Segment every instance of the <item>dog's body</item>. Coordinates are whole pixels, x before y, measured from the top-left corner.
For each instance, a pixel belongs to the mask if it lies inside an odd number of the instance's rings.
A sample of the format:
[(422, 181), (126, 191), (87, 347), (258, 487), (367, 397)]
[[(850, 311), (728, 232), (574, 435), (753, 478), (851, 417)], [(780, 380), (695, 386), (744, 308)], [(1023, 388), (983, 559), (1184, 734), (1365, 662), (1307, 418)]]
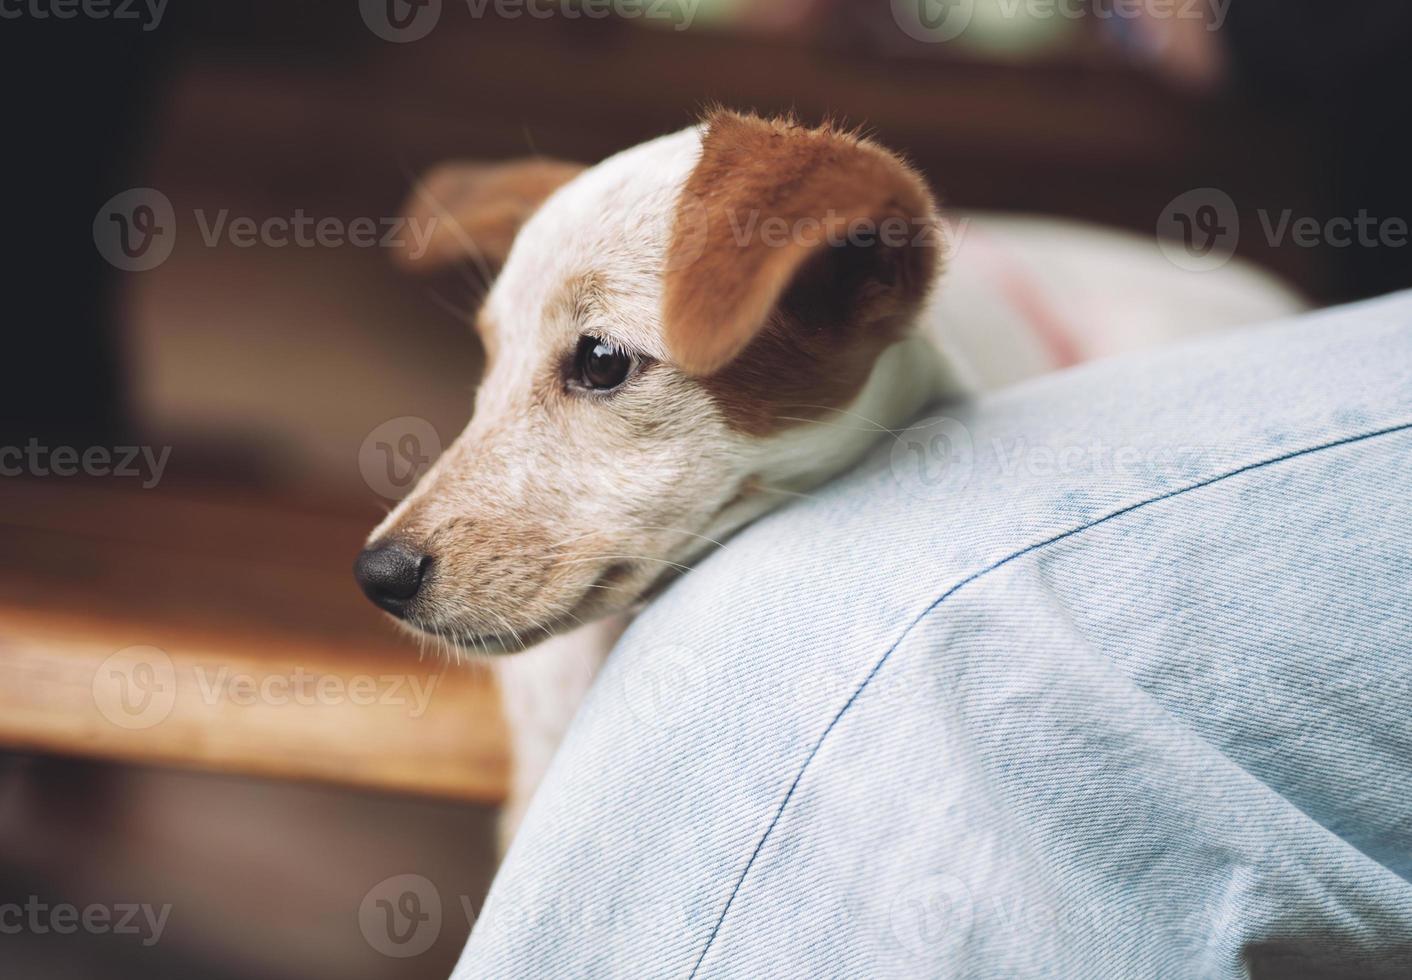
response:
[[(1094, 330), (1091, 311), (1050, 302), (1031, 268), (1062, 252), (1035, 246), (1035, 235), (994, 221), (980, 240), (965, 222), (943, 230), (926, 184), (896, 156), (847, 132), (719, 112), (702, 125), (635, 147), (588, 170), (552, 163), (444, 169), (427, 180), (415, 209), (442, 222), (429, 264), (467, 253), (504, 264), (476, 319), (489, 362), (471, 423), (406, 500), (373, 532), (357, 573), (372, 600), (414, 627), (469, 652), (510, 653), (544, 640), (526, 654), (495, 659), (512, 740), (514, 774), (504, 827), (512, 831), (599, 666), (637, 605), (737, 529), (854, 465), (885, 432), (899, 430), (937, 397), (992, 387), (1093, 355), (1165, 339), (1179, 320), (1205, 325), (1282, 313), (1293, 302), (1283, 289), (1254, 281), (1226, 295), (1226, 311), (1205, 318), (1174, 296), (1192, 288), (1191, 278), (1163, 261), (1153, 245), (1093, 231), (1074, 232), (1090, 250), (1105, 234), (1144, 254), (1123, 277), (1159, 294), (1147, 309), (1178, 310), (1144, 320), (1140, 338)], [(945, 264), (952, 266), (947, 290), (933, 290)]]

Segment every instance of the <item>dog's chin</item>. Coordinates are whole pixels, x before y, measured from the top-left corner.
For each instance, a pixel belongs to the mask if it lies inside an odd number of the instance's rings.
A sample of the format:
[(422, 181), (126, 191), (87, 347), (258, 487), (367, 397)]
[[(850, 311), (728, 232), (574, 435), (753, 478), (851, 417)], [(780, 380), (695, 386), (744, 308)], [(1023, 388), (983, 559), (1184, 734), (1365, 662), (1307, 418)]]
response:
[(488, 656), (504, 656), (522, 652), (545, 638), (543, 631), (534, 630), (535, 638), (524, 635), (462, 633), (451, 634), (446, 638), (458, 649), (469, 654)]
[(459, 660), (463, 655), (489, 657), (515, 654), (543, 641), (557, 631), (548, 626), (534, 626), (515, 633), (484, 633), (453, 626), (409, 620), (399, 620), (398, 625), (402, 630), (421, 639), (434, 641), (434, 645), (450, 652)]
[(497, 632), (483, 631), (462, 624), (429, 622), (421, 620), (414, 616), (400, 622), (403, 627), (417, 634), (449, 645), (460, 654), (496, 657), (518, 653), (549, 639), (610, 615), (619, 610), (604, 602), (582, 602), (562, 616)]

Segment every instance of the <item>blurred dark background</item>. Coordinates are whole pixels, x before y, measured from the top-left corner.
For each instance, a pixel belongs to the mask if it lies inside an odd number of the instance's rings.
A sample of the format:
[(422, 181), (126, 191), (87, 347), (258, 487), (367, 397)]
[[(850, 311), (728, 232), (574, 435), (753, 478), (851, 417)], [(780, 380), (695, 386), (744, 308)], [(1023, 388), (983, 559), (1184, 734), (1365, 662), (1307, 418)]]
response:
[[(134, 732), (96, 720), (86, 685), (106, 653), (139, 643), (216, 663), (342, 664), (350, 655), (405, 671), (411, 651), (357, 596), (347, 570), (362, 537), (397, 494), (378, 479), (374, 432), (392, 419), (424, 419), (445, 443), (465, 424), (481, 356), (461, 316), (473, 287), (462, 278), (410, 281), (379, 247), (206, 243), (199, 222), (212, 216), (394, 219), (416, 175), (443, 159), (543, 155), (587, 162), (692, 122), (707, 103), (856, 123), (917, 162), (949, 206), (1070, 216), (1152, 235), (1171, 201), (1200, 187), (1228, 194), (1242, 226), (1236, 253), (1277, 273), (1318, 304), (1357, 299), (1412, 285), (1406, 247), (1300, 241), (1264, 230), (1269, 216), (1405, 222), (1412, 214), (1406, 174), (1412, 6), (1393, 0), (1342, 5), (1301, 0), (621, 0), (617, 1), (301, 0), (95, 7), (55, 0), (0, 4), (5, 110), (6, 287), (0, 446), (169, 448), (160, 482), (25, 472), (0, 478), (0, 748), (0, 975), (20, 977), (442, 977), (453, 960), (493, 870), (490, 827), (504, 769), (494, 709), (477, 674), (439, 691), (436, 711), (419, 718), (285, 712), (232, 729), (211, 716)], [(446, 925), (426, 953), (389, 958), (360, 926), (359, 905), (386, 877), (420, 873), (439, 888)], [(111, 932), (7, 929), (3, 905), (34, 897), (52, 903), (172, 905), (162, 940), (149, 945)], [(114, 197), (136, 187), (155, 190), (173, 210), (163, 260), (138, 272), (116, 267), (98, 229)], [(361, 767), (343, 741), (374, 755), (398, 744), (405, 754)]]

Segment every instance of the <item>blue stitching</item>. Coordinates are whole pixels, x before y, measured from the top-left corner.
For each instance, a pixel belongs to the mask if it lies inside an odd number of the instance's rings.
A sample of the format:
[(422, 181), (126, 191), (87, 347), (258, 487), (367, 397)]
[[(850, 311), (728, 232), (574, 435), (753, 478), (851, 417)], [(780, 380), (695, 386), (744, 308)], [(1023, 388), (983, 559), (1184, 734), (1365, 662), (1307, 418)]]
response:
[(890, 657), (915, 627), (949, 597), (965, 586), (1021, 557), (1146, 506), (1164, 501), (1251, 471), (1307, 455), (1378, 437), (1412, 429), (1412, 423), (1406, 423), (1294, 451), (1253, 463), (1164, 494), (1123, 507), (1088, 523), (1027, 546), (967, 576), (941, 594), (914, 619), (872, 668), (824, 730), (804, 761), (741, 873), (688, 978), (695, 978), (751, 868), (787, 806), (809, 765), (833, 729)]

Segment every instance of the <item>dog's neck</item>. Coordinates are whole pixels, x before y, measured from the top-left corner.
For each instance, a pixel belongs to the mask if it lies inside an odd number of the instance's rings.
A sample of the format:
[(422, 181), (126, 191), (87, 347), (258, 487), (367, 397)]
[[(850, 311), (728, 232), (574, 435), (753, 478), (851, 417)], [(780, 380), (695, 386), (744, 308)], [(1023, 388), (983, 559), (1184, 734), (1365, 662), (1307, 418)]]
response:
[[(858, 463), (880, 440), (894, 438), (929, 404), (942, 398), (958, 396), (969, 389), (962, 374), (924, 333), (917, 330), (882, 352), (860, 394), (844, 409), (831, 410), (813, 421), (799, 423), (782, 433), (759, 441), (748, 455), (748, 470), (740, 497), (721, 512), (705, 533), (717, 542), (791, 499), (808, 496), (810, 492)], [(689, 547), (684, 560), (694, 559), (706, 548), (699, 540)]]

